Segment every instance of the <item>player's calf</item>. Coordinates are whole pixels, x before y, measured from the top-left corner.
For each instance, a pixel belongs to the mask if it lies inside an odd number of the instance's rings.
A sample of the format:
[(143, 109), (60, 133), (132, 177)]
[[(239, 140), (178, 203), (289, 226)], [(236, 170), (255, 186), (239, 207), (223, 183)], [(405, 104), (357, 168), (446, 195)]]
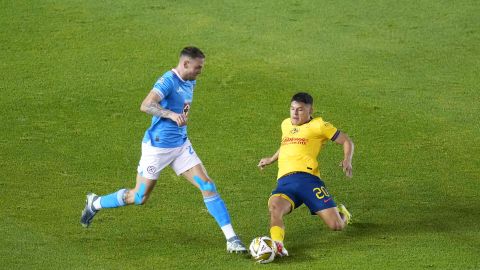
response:
[(326, 222), (327, 227), (332, 230), (335, 231), (339, 231), (343, 230), (346, 226), (346, 224), (343, 220), (339, 219), (331, 222)]
[(342, 215), (337, 207), (331, 207), (314, 213), (319, 216), (324, 222), (328, 228), (332, 230), (337, 231), (343, 230), (346, 226), (347, 224)]
[(334, 211), (335, 209), (337, 213), (334, 218), (328, 219), (324, 221), (331, 230), (339, 231), (345, 229), (346, 225), (350, 223), (351, 223), (351, 215), (350, 213), (343, 204), (339, 204), (336, 209), (332, 208)]

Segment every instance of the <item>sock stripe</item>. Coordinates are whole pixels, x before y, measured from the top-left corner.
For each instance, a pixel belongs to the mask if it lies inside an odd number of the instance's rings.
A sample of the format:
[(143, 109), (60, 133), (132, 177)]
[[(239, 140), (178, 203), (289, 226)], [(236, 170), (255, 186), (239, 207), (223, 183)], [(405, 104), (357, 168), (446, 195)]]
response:
[(122, 189), (117, 192), (117, 197), (118, 205), (120, 206), (124, 206), (125, 204), (124, 198), (125, 192), (128, 190), (124, 189)]
[(215, 219), (220, 227), (222, 227), (231, 223), (230, 221), (230, 217), (228, 211), (224, 202), (218, 194), (215, 195), (210, 197), (204, 198), (204, 201), (207, 208), (209, 212)]
[(221, 197), (217, 194), (209, 197), (204, 197), (204, 201), (205, 203), (214, 201), (219, 199)]

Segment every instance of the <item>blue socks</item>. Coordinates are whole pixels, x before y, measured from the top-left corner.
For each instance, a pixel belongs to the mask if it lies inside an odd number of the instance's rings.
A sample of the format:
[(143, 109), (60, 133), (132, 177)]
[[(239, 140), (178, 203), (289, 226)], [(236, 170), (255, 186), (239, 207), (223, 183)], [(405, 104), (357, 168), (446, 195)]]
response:
[[(214, 218), (224, 233), (226, 238), (228, 239), (235, 236), (233, 228), (231, 225), (230, 217), (228, 211), (224, 202), (218, 193), (214, 195), (209, 197), (204, 197), (204, 202), (209, 212)], [(203, 181), (198, 175), (193, 177), (198, 184), (201, 191), (205, 191), (216, 192), (216, 187), (214, 183), (209, 181)]]
[(103, 196), (100, 197), (100, 202), (101, 208), (115, 208), (123, 206), (126, 204), (124, 200), (125, 192), (128, 190), (124, 189), (123, 189), (111, 194)]
[(207, 208), (210, 214), (213, 216), (220, 227), (225, 227), (223, 226), (228, 225), (231, 223), (230, 218), (228, 211), (224, 202), (218, 194), (215, 195), (210, 197), (204, 197), (204, 201)]

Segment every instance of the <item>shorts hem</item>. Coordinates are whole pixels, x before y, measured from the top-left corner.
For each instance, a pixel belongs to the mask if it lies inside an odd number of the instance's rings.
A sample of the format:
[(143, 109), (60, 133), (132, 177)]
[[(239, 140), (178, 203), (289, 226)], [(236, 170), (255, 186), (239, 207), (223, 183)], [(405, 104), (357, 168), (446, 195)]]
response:
[(275, 193), (277, 194), (272, 194), (269, 198), (268, 203), (270, 202), (271, 198), (276, 197), (280, 197), (286, 200), (291, 204), (291, 208), (290, 212), (292, 212), (295, 208), (295, 204), (291, 198), (287, 195), (282, 193)]
[(312, 215), (316, 215), (317, 212), (322, 211), (328, 209), (337, 207), (336, 203), (334, 206), (329, 206), (322, 208), (319, 209), (314, 211), (310, 210), (310, 211)]
[(185, 172), (200, 164), (202, 164), (202, 162), (200, 161), (197, 162), (192, 165), (189, 165), (182, 168), (183, 169), (175, 170), (175, 174), (176, 172), (177, 176), (179, 176)]

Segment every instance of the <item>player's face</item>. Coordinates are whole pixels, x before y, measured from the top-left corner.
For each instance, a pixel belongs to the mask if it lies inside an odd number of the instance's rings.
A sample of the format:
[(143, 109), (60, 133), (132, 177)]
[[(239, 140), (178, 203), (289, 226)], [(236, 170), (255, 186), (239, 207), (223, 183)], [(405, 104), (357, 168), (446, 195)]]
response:
[(183, 79), (190, 80), (195, 80), (198, 75), (201, 74), (205, 61), (205, 59), (203, 58), (189, 58), (185, 59), (184, 65), (186, 73), (186, 78)]
[(302, 102), (293, 101), (291, 102), (290, 113), (291, 123), (294, 125), (301, 125), (310, 121), (312, 112), (313, 112), (312, 106), (310, 104), (306, 104)]

